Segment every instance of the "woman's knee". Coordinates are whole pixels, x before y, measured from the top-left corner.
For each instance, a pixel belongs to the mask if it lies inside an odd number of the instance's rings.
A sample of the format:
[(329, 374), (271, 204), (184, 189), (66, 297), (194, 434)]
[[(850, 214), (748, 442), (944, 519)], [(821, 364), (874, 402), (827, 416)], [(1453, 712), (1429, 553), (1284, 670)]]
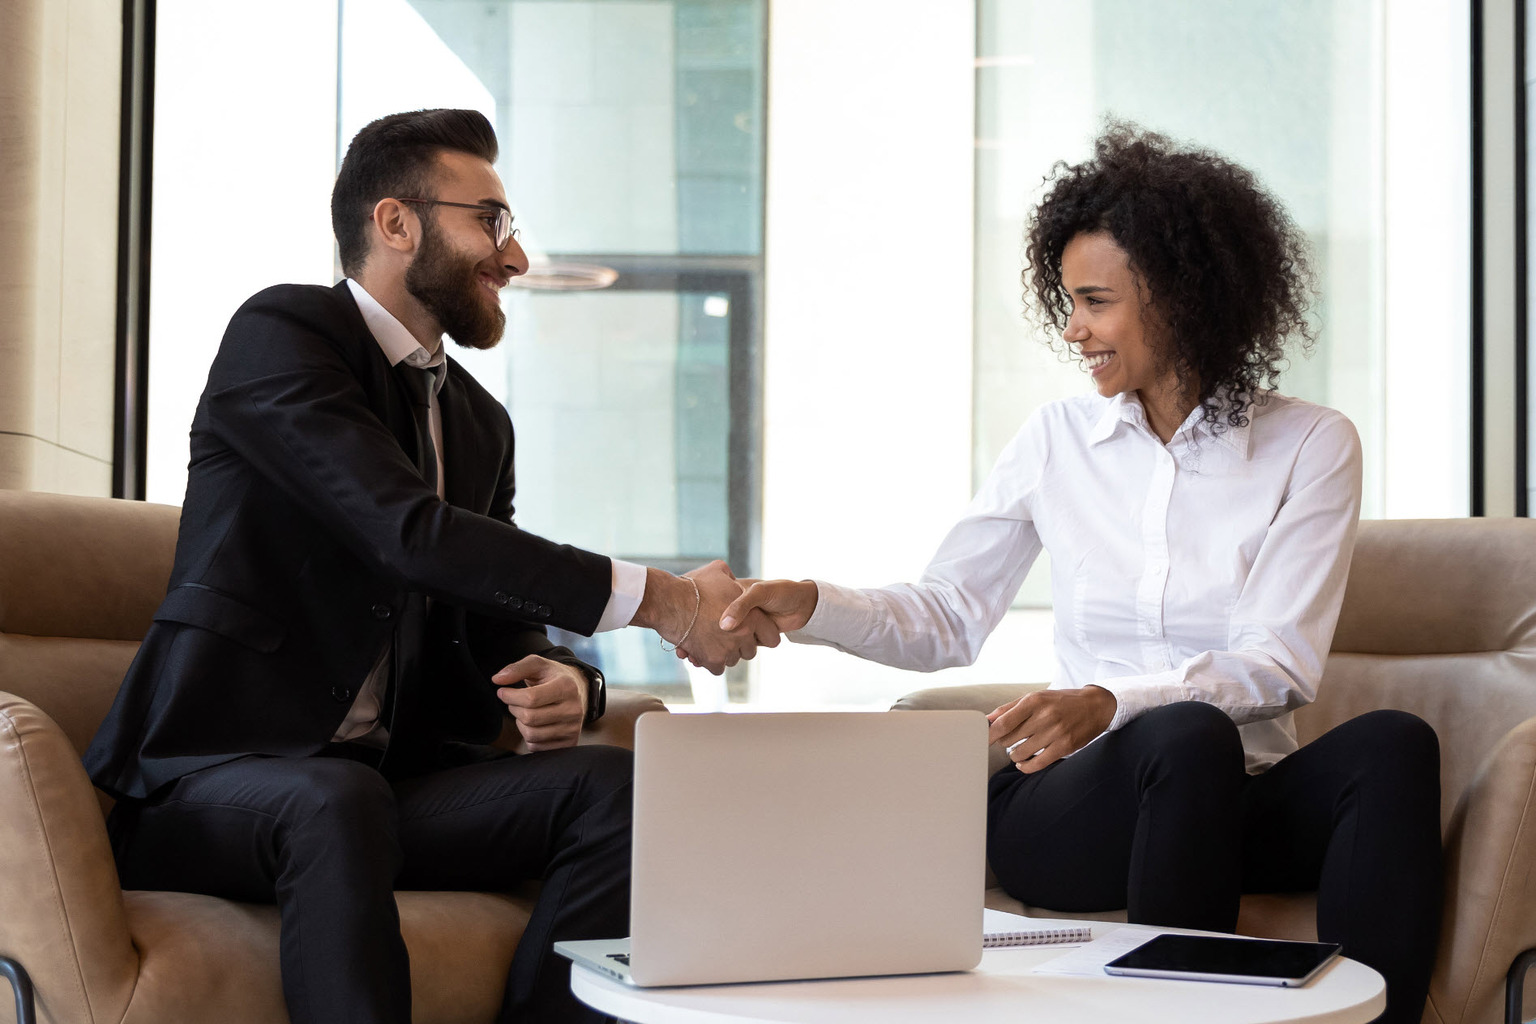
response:
[(1336, 728), (1338, 749), (1348, 752), (1344, 755), (1356, 763), (1358, 776), (1365, 782), (1376, 780), (1387, 786), (1433, 787), (1438, 791), (1440, 771), (1440, 750), (1437, 733), (1424, 720), (1408, 712), (1392, 709), (1383, 709), (1360, 715)]
[(1138, 745), (1150, 749), (1161, 763), (1178, 766), (1192, 770), (1217, 772), (1234, 769), (1240, 772), (1244, 761), (1243, 748), (1236, 724), (1226, 713), (1212, 705), (1201, 702), (1187, 701), (1162, 706), (1148, 711), (1122, 730)]

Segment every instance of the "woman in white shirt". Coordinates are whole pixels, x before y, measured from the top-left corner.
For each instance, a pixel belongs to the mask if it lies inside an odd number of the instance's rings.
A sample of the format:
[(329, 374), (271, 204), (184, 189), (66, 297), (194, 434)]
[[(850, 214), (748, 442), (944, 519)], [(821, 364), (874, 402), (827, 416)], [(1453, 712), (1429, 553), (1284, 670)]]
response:
[(728, 621), (760, 607), (795, 641), (830, 645), (870, 660), (925, 671), (972, 662), (1042, 548), (1051, 553), (1057, 668), (1052, 684), (991, 712), (991, 742), (1006, 745), (1013, 763), (989, 782), (989, 860), (1003, 887), (1024, 902), (1067, 912), (1127, 908), (1132, 922), (1232, 931), (1241, 892), (1318, 890), (1318, 935), (1381, 971), (1388, 981), (1387, 1022), (1420, 1020), (1439, 931), (1440, 879), (1438, 742), (1427, 724), (1400, 711), (1363, 715), (1299, 750), (1290, 712), (1314, 699), (1342, 600), (1359, 510), (1362, 456), (1356, 430), (1341, 413), (1272, 392), (1288, 340), (1312, 341), (1305, 314), (1311, 288), (1303, 235), (1248, 172), (1208, 152), (1187, 150), (1129, 125), (1111, 125), (1088, 162), (1060, 166), (1028, 229), (1026, 278), (1045, 323), (1058, 329), (1094, 380), (1095, 392), (1046, 405), (1026, 422), (917, 582), (861, 591), (812, 580), (755, 583), (725, 614)]

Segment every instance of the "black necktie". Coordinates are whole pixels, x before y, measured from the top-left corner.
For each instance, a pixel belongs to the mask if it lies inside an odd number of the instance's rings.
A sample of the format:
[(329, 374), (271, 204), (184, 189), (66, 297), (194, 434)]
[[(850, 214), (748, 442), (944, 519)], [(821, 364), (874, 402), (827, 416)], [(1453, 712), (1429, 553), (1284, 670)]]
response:
[(436, 491), (438, 484), (438, 474), (436, 453), (430, 429), (430, 394), (436, 379), (435, 372), (427, 368), (417, 368), (402, 363), (399, 368), (405, 385), (415, 407), (413, 418), (417, 429), (417, 466), (429, 487)]

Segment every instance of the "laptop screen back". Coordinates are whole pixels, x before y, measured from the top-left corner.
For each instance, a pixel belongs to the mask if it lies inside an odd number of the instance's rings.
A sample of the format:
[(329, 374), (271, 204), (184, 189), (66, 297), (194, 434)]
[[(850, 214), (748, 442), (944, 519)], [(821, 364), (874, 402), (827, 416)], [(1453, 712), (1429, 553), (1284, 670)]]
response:
[(631, 972), (640, 985), (691, 984), (965, 970), (978, 964), (981, 953), (987, 743), (985, 716), (965, 710), (882, 713), (738, 714), (647, 714), (637, 722)]

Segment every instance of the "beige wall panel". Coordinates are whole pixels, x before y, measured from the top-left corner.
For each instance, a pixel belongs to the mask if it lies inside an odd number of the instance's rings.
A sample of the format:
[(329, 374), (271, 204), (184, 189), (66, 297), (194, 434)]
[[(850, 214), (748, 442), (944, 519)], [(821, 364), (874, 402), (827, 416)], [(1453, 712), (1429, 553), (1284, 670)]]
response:
[(0, 435), (0, 488), (96, 496), (110, 494), (112, 470), (110, 462), (94, 458), (36, 438), (11, 435)]
[(0, 250), (0, 363), (9, 371), (0, 376), (0, 487), (96, 494), (110, 494), (114, 385), (118, 128), (120, 83), (121, 5), (111, 0), (6, 0), (0, 4), (0, 233), (7, 243)]
[(0, 489), (21, 490), (32, 490), (33, 463), (39, 444), (35, 439), (28, 436), (0, 433)]
[(121, 3), (104, 0), (72, 0), (68, 52), (68, 87), (64, 159), (65, 201), (62, 238), (60, 372), (59, 417), (55, 437), (63, 446), (109, 462), (112, 456), (115, 359), (116, 289), (121, 43)]
[[(31, 433), (33, 411), (32, 393), (36, 271), (34, 257), (36, 241), (35, 198), (40, 168), (38, 130), (40, 40), (39, 16), (42, 1), (0, 3), (0, 235), (7, 243), (0, 247), (0, 363), (8, 368), (0, 377), (0, 431)], [(19, 486), (5, 481), (14, 474), (9, 463), (0, 457), (0, 486)], [(12, 452), (16, 446), (9, 442), (0, 451)], [(0, 433), (0, 444), (8, 440)]]
[(39, 2), (40, 56), (36, 97), (39, 169), (33, 207), (36, 223), (33, 256), (37, 270), (33, 301), (32, 421), (25, 431), (44, 440), (56, 441), (60, 379), (61, 272), (63, 261), (63, 214), (65, 203), (64, 161), (68, 59), (69, 3)]

